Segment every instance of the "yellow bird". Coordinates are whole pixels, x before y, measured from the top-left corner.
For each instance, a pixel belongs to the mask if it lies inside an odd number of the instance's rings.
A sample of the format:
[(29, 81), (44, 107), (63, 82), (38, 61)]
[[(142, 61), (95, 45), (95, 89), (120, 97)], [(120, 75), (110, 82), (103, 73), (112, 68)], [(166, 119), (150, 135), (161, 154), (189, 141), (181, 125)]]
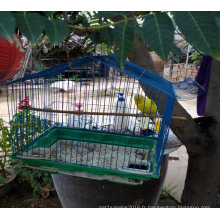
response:
[(134, 97), (135, 103), (138, 109), (143, 113), (147, 114), (151, 114), (150, 118), (154, 123), (155, 117), (156, 112), (157, 114), (157, 107), (153, 100), (149, 99), (150, 98), (145, 98), (144, 96), (140, 94), (136, 94)]

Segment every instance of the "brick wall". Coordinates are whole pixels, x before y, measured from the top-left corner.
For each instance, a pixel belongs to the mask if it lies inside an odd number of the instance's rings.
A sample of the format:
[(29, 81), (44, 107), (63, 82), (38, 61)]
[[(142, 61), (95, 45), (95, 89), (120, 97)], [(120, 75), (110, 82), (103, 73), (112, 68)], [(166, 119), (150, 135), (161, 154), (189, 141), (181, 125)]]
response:
[(165, 65), (164, 68), (164, 78), (168, 79), (169, 80), (174, 82), (181, 81), (188, 77), (189, 77), (193, 79), (195, 78), (199, 69), (199, 66), (193, 65), (195, 64), (190, 64), (186, 65), (183, 63), (179, 64), (173, 64), (173, 68), (174, 69), (170, 70), (170, 65)]

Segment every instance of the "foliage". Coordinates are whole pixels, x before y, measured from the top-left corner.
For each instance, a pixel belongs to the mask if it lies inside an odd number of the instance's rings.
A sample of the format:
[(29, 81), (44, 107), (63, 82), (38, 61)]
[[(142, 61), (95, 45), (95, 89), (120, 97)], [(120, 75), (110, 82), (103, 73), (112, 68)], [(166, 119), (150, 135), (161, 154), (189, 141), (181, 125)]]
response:
[(156, 51), (159, 56), (165, 61), (167, 61), (167, 59), (173, 45), (174, 35), (174, 28), (171, 20), (167, 14), (166, 13), (162, 13), (158, 13), (152, 14), (146, 17), (143, 24), (143, 30), (144, 38), (146, 42), (152, 49)]
[[(12, 137), (13, 143), (13, 150), (16, 151), (21, 149), (22, 145), (27, 143), (32, 140), (35, 135), (47, 129), (51, 126), (51, 122), (45, 119), (41, 119), (33, 114), (27, 109), (23, 109), (26, 107), (31, 107), (31, 101), (27, 95), (24, 100), (20, 100), (17, 108), (19, 111), (13, 115), (13, 119), (10, 121), (11, 129), (11, 135), (10, 140)], [(16, 174), (19, 173), (29, 180), (31, 185), (33, 188), (33, 197), (39, 197), (43, 187), (52, 188), (53, 184), (50, 174), (40, 171), (31, 169), (24, 166), (21, 160), (12, 160), (12, 164)]]
[(127, 22), (120, 23), (115, 26), (114, 33), (114, 42), (115, 44), (114, 49), (114, 53), (119, 62), (120, 66), (123, 66), (126, 59), (129, 53), (131, 52), (133, 43), (134, 35), (134, 31), (133, 22), (129, 21), (125, 21)]
[(108, 19), (109, 18), (114, 18), (116, 16), (121, 15), (125, 15), (125, 12), (119, 11), (101, 11), (99, 12), (98, 12), (96, 16)]
[(63, 76), (61, 72), (59, 75), (58, 73), (57, 79), (58, 77), (58, 81), (62, 81), (63, 80)]
[[(177, 186), (170, 187), (170, 185), (167, 186), (169, 187), (164, 187), (162, 190), (161, 194), (161, 198), (166, 198), (170, 197), (171, 191), (173, 191)], [(175, 191), (174, 194), (176, 193)]]
[(42, 188), (43, 190), (46, 186), (49, 189), (53, 189), (54, 187), (52, 179), (50, 174), (46, 172), (30, 169), (32, 168), (25, 167), (21, 160), (12, 160), (12, 164), (15, 172), (15, 174), (19, 174), (23, 177), (27, 179), (30, 183), (33, 189), (33, 196), (37, 198), (39, 198), (42, 193)]
[(38, 38), (42, 32), (44, 27), (43, 26), (42, 20), (41, 16), (37, 13), (33, 12), (34, 13), (18, 12), (13, 14), (16, 20), (16, 25), (23, 34), (27, 37), (30, 42), (34, 43)]
[(180, 48), (175, 45), (173, 45), (171, 49), (171, 53), (175, 54), (176, 56), (181, 57), (183, 56), (183, 54)]
[(201, 53), (200, 53), (194, 49), (193, 48), (189, 57), (191, 59), (192, 63), (196, 65), (200, 65), (202, 58), (202, 57)]
[(0, 37), (2, 37), (8, 40), (12, 39), (13, 33), (14, 35), (15, 25), (15, 20), (11, 13), (12, 12), (8, 12), (2, 11), (0, 14)]
[(4, 126), (4, 123), (3, 119), (0, 118), (0, 153), (1, 151), (0, 158), (0, 167), (2, 175), (3, 178), (1, 178), (0, 181), (3, 182), (3, 179), (6, 175), (5, 167), (7, 162), (8, 162), (7, 159), (9, 154), (11, 150), (11, 136), (9, 128), (6, 126)]
[(69, 28), (66, 22), (62, 20), (55, 19), (51, 20), (44, 18), (44, 22), (46, 34), (49, 36), (50, 42), (52, 46), (61, 43), (69, 34)]
[[(13, 115), (13, 119), (10, 121), (11, 129), (11, 135), (13, 140), (14, 148), (15, 146), (18, 147), (20, 149), (24, 144), (28, 142), (37, 134), (49, 127), (49, 122), (45, 120), (42, 120), (38, 117), (30, 113), (30, 110), (22, 110)], [(13, 150), (17, 150), (19, 149), (15, 149)]]
[(76, 83), (78, 83), (80, 80), (78, 76), (77, 75), (73, 75), (73, 81)]
[(220, 50), (219, 31), (220, 31), (218, 28), (216, 19), (211, 12), (198, 12), (194, 11), (196, 12), (176, 12), (175, 15), (175, 21), (178, 26), (180, 30), (184, 35), (190, 44), (191, 44), (197, 48), (202, 52), (206, 53), (211, 56), (215, 58), (220, 58), (220, 53), (219, 48)]
[(44, 64), (40, 64), (40, 66), (38, 70), (38, 72), (43, 71), (47, 69)]
[(133, 43), (134, 33), (138, 35), (142, 40), (164, 60), (166, 61), (170, 52), (177, 49), (173, 47), (174, 29), (179, 29), (191, 45), (203, 53), (211, 56), (216, 59), (220, 59), (220, 43), (219, 39), (220, 33), (220, 27), (219, 23), (220, 17), (220, 13), (216, 12), (183, 12), (185, 11), (168, 13), (169, 12), (134, 12), (133, 16), (128, 16), (128, 12), (103, 12), (48, 12), (0, 12), (0, 27), (0, 36), (10, 40), (17, 27), (33, 44), (41, 35), (48, 35), (51, 46), (58, 44), (72, 33), (79, 36), (84, 36), (94, 44), (100, 44), (104, 43), (110, 47), (114, 47), (114, 53), (122, 67), (125, 60), (131, 51)]
[[(49, 189), (53, 188), (53, 182), (50, 174), (48, 173), (32, 169), (24, 166), (21, 160), (10, 160), (10, 164), (11, 164), (15, 174), (20, 174), (29, 180), (31, 185), (33, 188), (33, 196), (38, 198), (42, 192), (42, 189), (45, 189), (46, 186)], [(4, 123), (2, 119), (0, 119), (0, 149), (2, 153), (2, 154), (0, 158), (0, 165), (2, 176), (0, 176), (0, 184), (4, 183), (4, 177), (6, 177), (5, 166), (8, 161), (9, 154), (11, 151), (11, 144), (12, 144), (11, 140), (12, 136), (9, 127), (5, 126), (4, 127)]]
[(22, 100), (18, 103), (18, 107), (19, 111), (13, 115), (11, 122), (10, 120), (11, 130), (11, 135), (13, 142), (13, 150), (15, 151), (20, 150), (22, 146), (32, 140), (32, 139), (35, 135), (44, 131), (51, 126), (51, 121), (49, 121), (45, 119), (39, 119), (41, 118), (32, 114), (30, 110), (24, 108), (27, 107), (31, 107), (29, 98), (28, 96), (23, 100)]

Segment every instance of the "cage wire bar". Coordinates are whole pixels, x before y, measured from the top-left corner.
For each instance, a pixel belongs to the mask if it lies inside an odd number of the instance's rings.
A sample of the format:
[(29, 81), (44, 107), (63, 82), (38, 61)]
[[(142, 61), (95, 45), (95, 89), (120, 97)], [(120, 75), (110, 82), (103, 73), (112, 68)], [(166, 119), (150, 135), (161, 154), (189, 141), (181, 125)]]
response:
[[(25, 164), (36, 167), (40, 169), (44, 167), (53, 168), (60, 171), (80, 171), (101, 175), (113, 175), (138, 180), (146, 180), (152, 177), (159, 178), (161, 160), (162, 160), (168, 136), (170, 123), (175, 99), (175, 94), (172, 83), (136, 65), (126, 61), (124, 71), (120, 69), (116, 59), (112, 56), (99, 56), (95, 57), (86, 57), (74, 60), (70, 66), (66, 63), (35, 74), (24, 77), (7, 83), (7, 95), (13, 146), (13, 157), (22, 159)], [(133, 99), (136, 94), (141, 95), (154, 101), (156, 105), (156, 112), (152, 112), (152, 101), (148, 114), (141, 112)], [(119, 95), (124, 98), (126, 105), (122, 107), (118, 106)]]

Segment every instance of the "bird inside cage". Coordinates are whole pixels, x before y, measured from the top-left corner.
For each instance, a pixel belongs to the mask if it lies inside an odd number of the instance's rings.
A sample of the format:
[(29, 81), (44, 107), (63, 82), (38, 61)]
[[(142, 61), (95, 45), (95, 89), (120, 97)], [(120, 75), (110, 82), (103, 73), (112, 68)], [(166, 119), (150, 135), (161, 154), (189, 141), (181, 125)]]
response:
[(134, 99), (136, 105), (140, 112), (149, 115), (149, 117), (142, 117), (140, 122), (141, 132), (143, 134), (149, 134), (153, 133), (152, 129), (149, 129), (149, 125), (151, 122), (155, 125), (154, 129), (157, 133), (159, 131), (160, 127), (161, 119), (160, 121), (157, 117), (159, 116), (158, 111), (157, 105), (155, 103), (152, 99), (147, 98), (140, 94), (135, 94)]

